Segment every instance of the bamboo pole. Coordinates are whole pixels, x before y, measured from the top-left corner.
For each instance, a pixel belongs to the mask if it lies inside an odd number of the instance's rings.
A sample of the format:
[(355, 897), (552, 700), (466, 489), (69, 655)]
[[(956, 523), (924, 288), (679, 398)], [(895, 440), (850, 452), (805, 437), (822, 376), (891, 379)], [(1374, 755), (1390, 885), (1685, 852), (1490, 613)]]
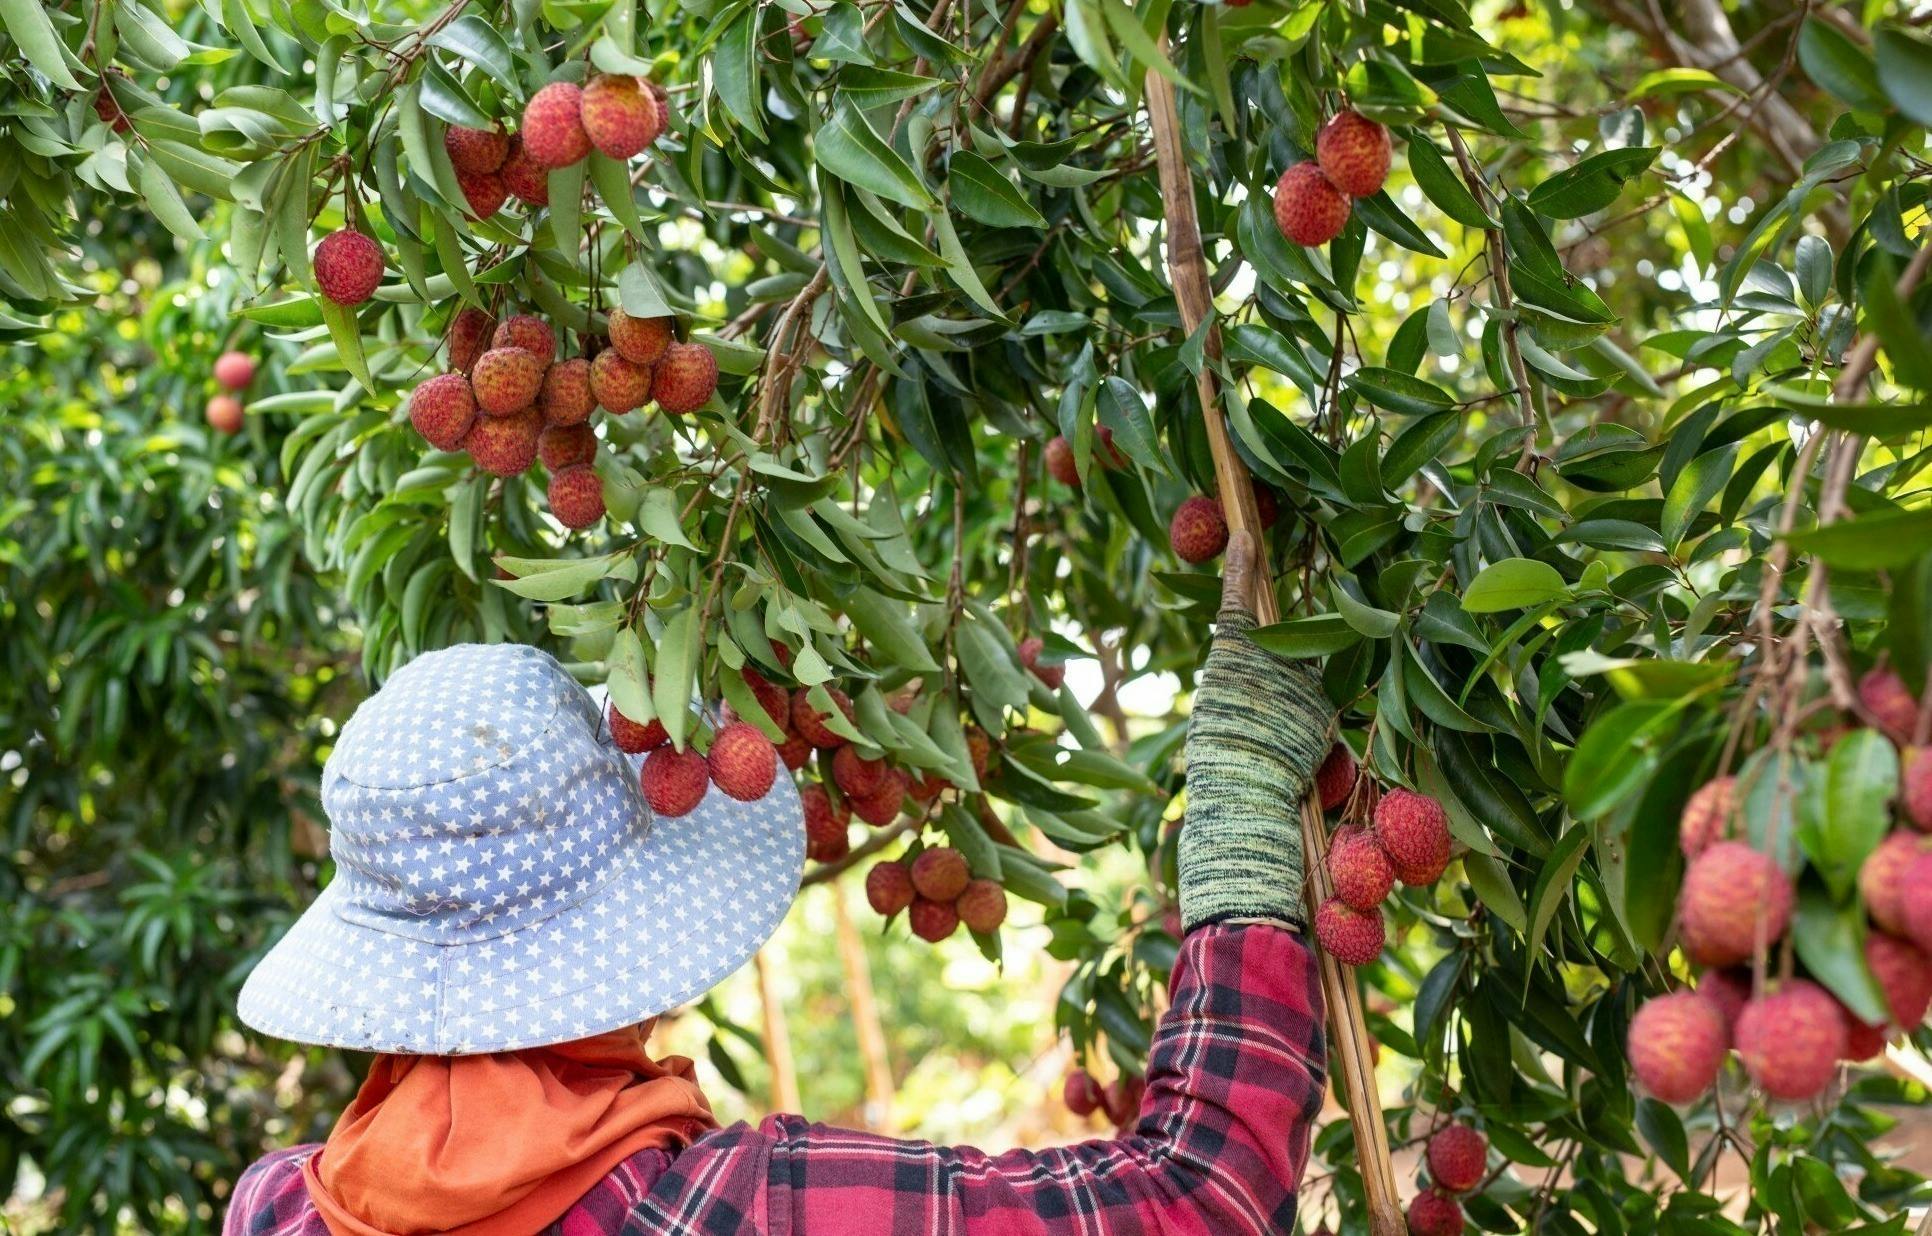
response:
[(777, 1112), (802, 1113), (802, 1104), (782, 999), (777, 989), (774, 972), (767, 959), (765, 950), (761, 949), (753, 955), (761, 999), (765, 1053), (770, 1075), (772, 1104)]
[(895, 1085), (890, 1068), (886, 1040), (861, 936), (849, 915), (843, 883), (833, 881), (827, 889), (833, 900), (837, 946), (846, 980), (850, 1011), (854, 1023), (865, 1079), (864, 1122), (868, 1130), (889, 1135), (897, 1131), (893, 1110)]
[[(1370, 1042), (1357, 983), (1332, 957), (1318, 950), (1322, 988), (1331, 1023), (1330, 1057), (1339, 1064), (1343, 1095), (1350, 1115), (1373, 1236), (1400, 1236), (1406, 1229), (1392, 1166), (1386, 1128), (1375, 1084)], [(1191, 339), (1212, 312), (1210, 284), (1173, 87), (1166, 79), (1151, 70), (1146, 76), (1146, 96), (1166, 214), (1166, 236), (1169, 271), (1185, 330)], [(1219, 399), (1213, 365), (1222, 356), (1218, 326), (1210, 325), (1203, 342), (1206, 360), (1195, 380), (1214, 464), (1221, 503), (1231, 530), (1259, 530), (1252, 478), (1231, 442)], [(1302, 805), (1302, 834), (1309, 913), (1332, 893), (1326, 869), (1326, 834), (1321, 811), (1312, 790)], [(1280, 611), (1270, 572), (1264, 568), (1255, 600), (1258, 619), (1267, 624), (1279, 620)]]

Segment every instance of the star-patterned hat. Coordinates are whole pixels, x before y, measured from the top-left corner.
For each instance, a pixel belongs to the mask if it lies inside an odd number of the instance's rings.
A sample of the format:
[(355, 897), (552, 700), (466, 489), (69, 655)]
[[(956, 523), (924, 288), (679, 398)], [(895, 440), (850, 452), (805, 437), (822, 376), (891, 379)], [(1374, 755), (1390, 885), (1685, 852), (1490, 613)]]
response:
[(330, 824), (336, 878), (250, 974), (239, 999), (243, 1022), (277, 1038), (372, 1052), (462, 1055), (561, 1043), (634, 1024), (698, 997), (747, 961), (778, 926), (796, 895), (804, 861), (803, 813), (795, 785), (782, 775), (764, 800), (742, 804), (711, 787), (695, 812), (675, 819), (655, 819), (641, 798), (634, 764), (614, 746), (596, 703), (552, 657), (532, 647), (508, 645), (462, 645), (423, 655), (399, 671), (354, 713), (322, 773), (322, 799)]

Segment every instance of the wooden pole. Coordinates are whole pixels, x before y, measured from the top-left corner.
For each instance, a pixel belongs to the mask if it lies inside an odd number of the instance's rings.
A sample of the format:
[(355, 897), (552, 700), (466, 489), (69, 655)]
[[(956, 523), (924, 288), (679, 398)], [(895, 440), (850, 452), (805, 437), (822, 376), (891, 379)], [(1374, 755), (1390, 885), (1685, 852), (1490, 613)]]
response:
[[(1341, 1087), (1350, 1115), (1373, 1236), (1400, 1236), (1406, 1228), (1393, 1171), (1359, 990), (1351, 974), (1326, 953), (1318, 951), (1322, 988), (1331, 1024), (1330, 1056), (1340, 1068)], [(1186, 332), (1191, 339), (1212, 313), (1210, 284), (1173, 87), (1163, 76), (1151, 71), (1146, 76), (1146, 96), (1166, 214), (1165, 228), (1170, 276)], [(1260, 530), (1252, 479), (1230, 440), (1212, 366), (1222, 355), (1218, 326), (1211, 324), (1203, 340), (1205, 357), (1196, 384), (1214, 464), (1220, 499), (1231, 530)], [(1321, 810), (1311, 791), (1302, 805), (1302, 835), (1309, 913), (1332, 893), (1325, 866), (1326, 834)], [(1265, 624), (1280, 620), (1279, 605), (1264, 556), (1256, 600), (1257, 617)]]
[(890, 1069), (886, 1040), (861, 936), (849, 915), (843, 883), (832, 881), (827, 888), (833, 900), (837, 946), (847, 985), (847, 992), (865, 1075), (864, 1119), (867, 1130), (887, 1134), (896, 1132), (893, 1105), (895, 1085)]
[(764, 949), (753, 954), (761, 998), (765, 1052), (771, 1080), (771, 1099), (776, 1112), (802, 1113), (802, 1104), (782, 1001), (776, 986), (775, 977)]

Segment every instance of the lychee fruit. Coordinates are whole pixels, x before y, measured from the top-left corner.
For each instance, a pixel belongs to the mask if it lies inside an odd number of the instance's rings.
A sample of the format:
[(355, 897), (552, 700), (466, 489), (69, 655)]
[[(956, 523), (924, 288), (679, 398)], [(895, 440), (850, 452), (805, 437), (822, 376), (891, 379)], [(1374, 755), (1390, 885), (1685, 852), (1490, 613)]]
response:
[(1858, 883), (1867, 911), (1874, 922), (1886, 932), (1899, 935), (1906, 932), (1902, 904), (1904, 871), (1923, 850), (1922, 840), (1911, 832), (1895, 831), (1886, 836), (1866, 857), (1859, 870)]
[(859, 755), (858, 751), (849, 744), (835, 749), (831, 761), (832, 778), (842, 792), (850, 797), (861, 798), (876, 792), (885, 780), (887, 768), (884, 759), (867, 759)]
[(480, 220), (494, 216), (507, 201), (510, 191), (503, 176), (495, 172), (473, 173), (459, 171), (456, 175), (457, 184), (471, 215)]
[(1081, 485), (1073, 447), (1066, 437), (1057, 435), (1048, 441), (1044, 449), (1045, 464), (1048, 472), (1054, 479), (1069, 487), (1078, 489)]
[(1835, 1074), (1836, 1066), (1848, 1049), (1848, 1026), (1837, 1001), (1821, 987), (1807, 980), (1799, 979), (1787, 981), (1776, 992), (1756, 998), (1746, 1004), (1736, 1026), (1736, 1048), (1751, 1078), (1771, 1097), (1788, 1100), (1806, 1100), (1822, 1091)]
[(1146, 1087), (1145, 1080), (1141, 1077), (1123, 1075), (1104, 1087), (1102, 1094), (1102, 1110), (1117, 1127), (1125, 1127), (1137, 1119)]
[(251, 384), (255, 369), (255, 363), (249, 355), (235, 350), (230, 350), (222, 353), (216, 360), (212, 368), (213, 375), (218, 384), (228, 391), (238, 391)]
[(1185, 562), (1197, 564), (1211, 560), (1222, 553), (1228, 543), (1229, 531), (1220, 503), (1211, 497), (1196, 495), (1185, 499), (1174, 512), (1169, 527), (1170, 543), (1174, 553)]
[(1101, 1086), (1093, 1076), (1084, 1069), (1076, 1069), (1067, 1076), (1063, 1085), (1062, 1096), (1063, 1103), (1071, 1113), (1078, 1117), (1087, 1118), (1100, 1109), (1103, 1097)]
[(678, 750), (667, 743), (652, 750), (643, 763), (640, 774), (640, 786), (646, 802), (655, 814), (669, 818), (681, 817), (695, 809), (705, 796), (710, 782), (706, 759), (693, 749)]
[(469, 374), (477, 360), (487, 349), (495, 328), (495, 320), (490, 314), (474, 307), (465, 307), (454, 316), (448, 332), (448, 355), (451, 370), (465, 375)]
[[(846, 743), (847, 739), (828, 728), (825, 723), (826, 714), (819, 712), (811, 702), (807, 688), (800, 688), (792, 694), (790, 713), (792, 728), (814, 746), (822, 749), (837, 747)], [(826, 691), (834, 704), (849, 722), (854, 714), (850, 698), (836, 687), (827, 687)]]
[(453, 167), (458, 173), (481, 174), (496, 173), (503, 165), (510, 151), (510, 137), (501, 128), (477, 129), (451, 125), (444, 131), (444, 146)]
[(976, 879), (970, 881), (953, 904), (961, 921), (971, 931), (986, 933), (995, 932), (1005, 919), (1007, 911), (1007, 898), (1004, 888), (994, 880)]
[(544, 369), (536, 356), (519, 347), (496, 347), (480, 355), (471, 371), (470, 382), (478, 409), (489, 416), (507, 416), (532, 407), (542, 387)]
[(596, 401), (591, 385), (591, 363), (583, 358), (575, 357), (553, 363), (545, 372), (538, 399), (538, 407), (548, 424), (555, 427), (583, 427), (595, 409)]
[(1900, 799), (1907, 820), (1919, 833), (1932, 832), (1932, 758), (1926, 758), (1929, 748), (1909, 747), (1903, 752)]
[(656, 116), (657, 102), (651, 92), (641, 88), (635, 77), (606, 75), (592, 79), (582, 90), (580, 114), (581, 124), (592, 145), (603, 154), (623, 161), (641, 152), (661, 125)]
[(651, 368), (638, 365), (624, 358), (614, 347), (598, 353), (590, 366), (589, 376), (590, 388), (598, 404), (614, 414), (623, 415), (641, 407), (650, 396), (652, 380)]
[(875, 827), (881, 827), (890, 823), (898, 817), (910, 783), (906, 772), (896, 768), (888, 768), (877, 790), (868, 795), (851, 799), (852, 810), (865, 822)]
[(1427, 1143), (1426, 1159), (1431, 1179), (1436, 1186), (1449, 1192), (1460, 1193), (1473, 1189), (1482, 1181), (1487, 1169), (1487, 1139), (1477, 1130), (1464, 1124), (1449, 1124), (1434, 1134)]
[(1729, 967), (1722, 969), (1707, 970), (1700, 978), (1695, 993), (1708, 1000), (1717, 1007), (1722, 1017), (1727, 1037), (1732, 1034), (1738, 1016), (1754, 992), (1751, 971), (1742, 967)]
[(790, 698), (785, 689), (768, 681), (758, 671), (747, 665), (740, 670), (741, 677), (771, 721), (782, 729), (790, 729)]
[(1695, 858), (1713, 843), (1725, 836), (1735, 805), (1736, 778), (1732, 776), (1722, 776), (1707, 782), (1692, 793), (1681, 810), (1679, 835), (1680, 847), (1687, 858)]
[(1115, 444), (1114, 433), (1110, 427), (1102, 425), (1096, 427), (1096, 446), (1095, 457), (1103, 467), (1113, 470), (1124, 469), (1128, 464), (1127, 458)]
[(1912, 693), (1898, 674), (1890, 669), (1873, 669), (1862, 676), (1857, 685), (1857, 693), (1861, 706), (1893, 741), (1902, 746), (1909, 742), (1916, 728), (1919, 706)]
[(461, 444), (480, 468), (493, 475), (504, 477), (521, 474), (536, 461), (538, 443), (543, 426), (541, 418), (533, 406), (507, 416), (478, 416)]
[(1253, 487), (1253, 494), (1256, 510), (1258, 528), (1263, 531), (1271, 529), (1277, 521), (1279, 513), (1278, 497), (1269, 486), (1256, 482)]
[(612, 347), (626, 359), (639, 366), (653, 365), (661, 359), (672, 342), (672, 319), (668, 317), (637, 317), (627, 314), (620, 308), (612, 308), (608, 316), (608, 333)]
[(1280, 176), (1275, 189), (1273, 203), (1275, 219), (1282, 234), (1293, 243), (1307, 247), (1319, 247), (1333, 241), (1345, 229), (1351, 210), (1349, 199), (1328, 180), (1317, 163), (1310, 161), (1292, 165)]
[(770, 790), (775, 780), (778, 761), (774, 745), (757, 726), (744, 722), (735, 722), (721, 728), (713, 739), (707, 759), (712, 780), (724, 794), (741, 801), (755, 801), (764, 797)]
[[(130, 121), (107, 86), (103, 85), (96, 93), (93, 99), (93, 109), (98, 119), (116, 133), (127, 133), (131, 127)], [(123, 76), (118, 69), (110, 71)]]
[(1338, 741), (1334, 744), (1316, 772), (1315, 785), (1323, 810), (1332, 811), (1344, 805), (1352, 793), (1358, 777), (1358, 765), (1352, 750), (1346, 743)]
[(671, 111), (668, 93), (663, 86), (654, 81), (645, 80), (642, 84), (645, 90), (651, 94), (656, 104), (647, 144), (655, 144), (668, 128), (671, 120)]
[(912, 877), (915, 888), (923, 896), (935, 901), (951, 902), (963, 892), (972, 877), (964, 855), (953, 847), (934, 847), (922, 851), (912, 864)]
[(1638, 1009), (1629, 1026), (1626, 1050), (1633, 1074), (1648, 1093), (1668, 1104), (1687, 1104), (1710, 1089), (1721, 1070), (1730, 1039), (1722, 1012), (1716, 1002), (1695, 991), (1678, 991), (1652, 998)]
[(1901, 873), (1900, 882), (1899, 919), (1906, 936), (1922, 950), (1932, 954), (1932, 852), (1917, 854)]
[(218, 432), (231, 435), (239, 432), (244, 424), (244, 410), (241, 401), (231, 395), (221, 394), (211, 398), (206, 405), (204, 415), (205, 422)]
[(1841, 1060), (1854, 1063), (1868, 1061), (1878, 1056), (1884, 1049), (1887, 1039), (1885, 1027), (1870, 1025), (1860, 1022), (1840, 1003), (1840, 1014), (1847, 1028), (1846, 1050)]
[(912, 904), (916, 895), (907, 865), (897, 861), (884, 861), (874, 865), (868, 872), (864, 883), (868, 902), (875, 912), (888, 917), (905, 909)]
[(498, 174), (509, 192), (527, 205), (534, 207), (548, 206), (547, 170), (530, 156), (520, 138), (512, 140), (510, 151)]
[(527, 102), (519, 132), (525, 153), (537, 166), (554, 169), (568, 166), (585, 158), (592, 147), (581, 120), (582, 89), (573, 83), (559, 81), (543, 86)]
[(579, 530), (593, 525), (603, 518), (606, 512), (603, 481), (594, 468), (587, 465), (576, 465), (552, 469), (547, 488), (547, 502), (553, 516), (567, 529)]
[(988, 775), (992, 750), (991, 738), (982, 730), (975, 726), (967, 729), (965, 733), (965, 740), (971, 765), (977, 780), (983, 782)]
[(652, 371), (650, 395), (664, 412), (678, 414), (694, 412), (708, 402), (717, 387), (718, 371), (716, 359), (708, 347), (697, 343), (674, 343), (667, 346), (662, 357)]
[(646, 723), (639, 724), (624, 715), (612, 705), (607, 712), (612, 739), (621, 751), (631, 754), (641, 754), (655, 749), (668, 741), (668, 734), (661, 722), (655, 718)]
[(932, 900), (919, 896), (914, 899), (909, 910), (908, 922), (913, 934), (923, 940), (936, 943), (955, 933), (959, 923), (958, 915), (951, 903)]
[[(844, 857), (851, 850), (847, 828), (848, 814), (843, 808), (830, 812), (814, 812), (808, 807), (805, 819), (808, 858), (816, 862), (832, 862)], [(824, 794), (823, 786), (807, 786), (807, 791), (815, 789)], [(910, 902), (910, 888), (908, 884), (906, 901)]]
[(1409, 887), (1427, 886), (1440, 878), (1451, 858), (1451, 837), (1444, 808), (1434, 798), (1398, 787), (1382, 797), (1376, 806), (1373, 819), (1375, 837), (1388, 856), (1396, 877)]
[(1056, 690), (1063, 684), (1066, 672), (1063, 664), (1040, 664), (1040, 657), (1044, 649), (1044, 640), (1040, 637), (1030, 637), (1018, 644), (1018, 652), (1022, 665), (1050, 689)]
[(791, 732), (777, 748), (778, 754), (788, 769), (795, 772), (803, 768), (808, 761), (814, 749), (808, 740)]
[(476, 417), (476, 409), (468, 379), (458, 373), (445, 373), (429, 379), (413, 390), (409, 403), (409, 418), (412, 425), (426, 441), (439, 450), (452, 451), (460, 448)]
[(1334, 187), (1352, 197), (1369, 196), (1379, 191), (1386, 179), (1391, 164), (1391, 144), (1389, 132), (1384, 126), (1352, 110), (1344, 110), (1336, 114), (1321, 127), (1316, 136), (1316, 154), (1320, 169)]
[(541, 366), (548, 367), (555, 359), (557, 344), (555, 333), (547, 323), (533, 315), (517, 314), (505, 319), (495, 330), (492, 342), (494, 348), (521, 348), (535, 356)]
[(1365, 966), (1379, 959), (1385, 942), (1385, 928), (1382, 915), (1378, 907), (1363, 911), (1352, 908), (1338, 898), (1330, 897), (1318, 907), (1315, 918), (1315, 933), (1323, 949), (1341, 963), (1352, 966)]
[(1718, 841), (1690, 862), (1679, 893), (1678, 916), (1684, 950), (1693, 961), (1706, 966), (1727, 966), (1747, 960), (1755, 954), (1760, 935), (1767, 945), (1779, 939), (1788, 925), (1794, 897), (1791, 880), (1772, 859), (1740, 841)]
[(1337, 834), (1328, 851), (1326, 865), (1336, 897), (1352, 909), (1363, 911), (1374, 909), (1388, 896), (1394, 881), (1394, 869), (1381, 846), (1370, 832), (1359, 829), (1347, 829)]
[(1879, 932), (1872, 932), (1867, 935), (1864, 949), (1867, 965), (1885, 994), (1892, 1024), (1910, 1032), (1922, 1023), (1932, 1002), (1932, 961), (1924, 951), (1905, 939)]
[(850, 809), (842, 802), (835, 800), (823, 784), (813, 783), (805, 786), (800, 792), (801, 803), (808, 832), (829, 832), (835, 828), (841, 832), (847, 828), (850, 818)]
[(1453, 1196), (1432, 1189), (1420, 1192), (1411, 1202), (1406, 1218), (1410, 1236), (1460, 1236), (1464, 1229), (1464, 1218), (1461, 1206)]
[(343, 229), (324, 237), (315, 250), (313, 259), (314, 275), (324, 296), (341, 306), (353, 306), (365, 302), (374, 294), (382, 279), (384, 264), (381, 248), (373, 238), (352, 229)]

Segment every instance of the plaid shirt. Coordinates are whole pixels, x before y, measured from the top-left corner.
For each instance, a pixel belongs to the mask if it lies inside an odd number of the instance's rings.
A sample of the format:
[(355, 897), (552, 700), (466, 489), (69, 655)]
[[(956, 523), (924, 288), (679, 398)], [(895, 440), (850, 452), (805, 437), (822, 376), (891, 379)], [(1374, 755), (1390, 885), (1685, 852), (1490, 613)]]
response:
[[(544, 1236), (703, 1236), (771, 1233), (786, 1236), (1006, 1236), (1023, 1233), (1080, 1233), (1094, 1235), (1290, 1233), (1313, 1123), (1323, 1100), (1325, 1056), (1317, 965), (1297, 935), (1273, 926), (1224, 924), (1200, 928), (1187, 937), (1172, 978), (1172, 1003), (1154, 1039), (1143, 1106), (1131, 1133), (1063, 1148), (996, 1155), (837, 1129), (786, 1115), (716, 1131), (677, 1155), (647, 1150), (625, 1161)], [(224, 1236), (328, 1236), (306, 1193), (300, 1166), (319, 1147), (303, 1146), (273, 1153), (250, 1168), (236, 1185)]]

